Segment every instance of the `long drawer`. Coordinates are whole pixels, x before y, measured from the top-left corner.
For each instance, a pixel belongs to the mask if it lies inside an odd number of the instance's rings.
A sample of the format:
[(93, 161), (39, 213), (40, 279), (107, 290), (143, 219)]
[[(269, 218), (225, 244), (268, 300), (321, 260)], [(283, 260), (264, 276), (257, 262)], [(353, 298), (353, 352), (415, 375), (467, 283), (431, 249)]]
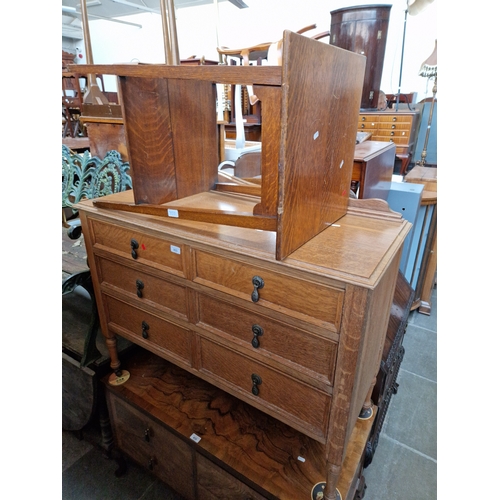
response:
[(191, 331), (156, 315), (144, 311), (113, 297), (104, 294), (103, 299), (108, 325), (111, 330), (133, 342), (146, 348), (157, 354), (182, 365), (192, 365), (192, 349), (193, 335)]
[(185, 277), (186, 273), (183, 261), (184, 246), (165, 239), (153, 237), (140, 231), (130, 230), (124, 227), (90, 219), (92, 242), (94, 246), (94, 251), (104, 250), (114, 252), (131, 260), (140, 263), (180, 276)]
[(145, 304), (185, 320), (188, 320), (188, 292), (186, 287), (158, 277), (137, 268), (125, 266), (103, 258), (96, 258), (99, 279), (104, 291), (108, 292), (113, 291), (124, 294), (139, 303)]
[(258, 267), (247, 263), (200, 251), (195, 251), (195, 274), (194, 281), (204, 285), (236, 296), (265, 308), (270, 308), (291, 316), (337, 332), (339, 331), (344, 297), (344, 290), (305, 280)]
[(201, 355), (201, 362), (200, 371), (209, 374), (218, 381), (220, 386), (227, 389), (257, 406), (260, 406), (272, 415), (279, 416), (302, 432), (321, 441), (325, 439), (331, 400), (330, 395), (272, 369), (250, 358), (240, 355), (202, 337), (200, 341)]
[(253, 353), (264, 353), (281, 362), (295, 367), (296, 370), (312, 374), (331, 385), (337, 350), (337, 342), (303, 330), (261, 314), (225, 302), (210, 296), (199, 293), (198, 298), (198, 325), (207, 330), (227, 334), (234, 338), (249, 349)]
[(118, 448), (128, 455), (141, 465), (149, 469), (179, 493), (187, 500), (196, 499), (194, 473), (194, 452), (189, 445), (154, 421), (110, 393), (108, 393), (108, 400), (115, 440)]

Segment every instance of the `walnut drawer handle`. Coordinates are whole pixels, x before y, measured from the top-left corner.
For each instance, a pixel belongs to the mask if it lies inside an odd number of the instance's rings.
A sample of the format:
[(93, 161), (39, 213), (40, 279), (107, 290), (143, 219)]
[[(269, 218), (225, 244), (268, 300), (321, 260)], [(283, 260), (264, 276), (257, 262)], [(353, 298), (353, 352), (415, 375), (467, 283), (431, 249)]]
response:
[(136, 292), (138, 297), (141, 298), (142, 298), (143, 294), (142, 291), (144, 288), (144, 284), (141, 280), (137, 279), (136, 282)]
[(149, 337), (149, 328), (150, 328), (147, 322), (143, 320), (141, 325), (142, 327), (142, 336), (145, 340), (146, 339)]
[(256, 396), (260, 395), (259, 394), (259, 390), (258, 386), (262, 384), (262, 380), (260, 376), (256, 374), (252, 374), (251, 376), (252, 384), (252, 393)]
[(252, 284), (254, 287), (254, 289), (251, 295), (251, 298), (253, 302), (258, 302), (259, 298), (259, 294), (258, 290), (264, 287), (264, 280), (260, 277), (255, 275), (252, 279)]
[(138, 247), (139, 249), (139, 244), (136, 239), (131, 239), (130, 243), (131, 249), (131, 255), (133, 259), (137, 259), (138, 256), (137, 251)]
[(259, 348), (260, 344), (258, 337), (263, 335), (264, 333), (262, 327), (256, 324), (255, 323), (252, 327), (253, 338), (251, 342), (251, 343), (254, 348)]

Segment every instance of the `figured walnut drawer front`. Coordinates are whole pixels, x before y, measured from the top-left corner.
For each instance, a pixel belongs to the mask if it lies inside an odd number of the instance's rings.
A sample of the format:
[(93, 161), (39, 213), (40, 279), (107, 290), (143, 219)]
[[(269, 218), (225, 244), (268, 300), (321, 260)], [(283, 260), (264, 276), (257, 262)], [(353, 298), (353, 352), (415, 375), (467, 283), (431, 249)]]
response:
[(109, 328), (133, 342), (168, 359), (174, 358), (175, 361), (191, 366), (192, 332), (189, 330), (157, 316), (146, 312), (107, 295), (103, 295), (103, 299)]
[(344, 294), (343, 290), (317, 283), (300, 279), (241, 262), (203, 252), (197, 250), (196, 257), (195, 281), (204, 285), (235, 295), (259, 306), (271, 308), (301, 319), (335, 331), (339, 331)]
[(189, 445), (140, 412), (112, 394), (108, 392), (108, 399), (113, 426), (114, 438), (119, 449), (134, 459), (141, 465), (147, 468), (172, 487), (186, 499), (196, 499), (193, 469), (194, 453)]
[(304, 368), (313, 374), (330, 383), (333, 372), (337, 349), (337, 343), (327, 339), (262, 315), (224, 302), (203, 294), (198, 294), (199, 314), (199, 325), (205, 328), (226, 333), (241, 341), (256, 355), (263, 353), (269, 353), (278, 357), (281, 362), (299, 365), (296, 369)]
[(327, 419), (331, 399), (327, 394), (272, 369), (252, 359), (229, 350), (204, 338), (201, 338), (201, 364), (200, 371), (208, 373), (220, 381), (222, 385), (233, 389), (240, 395), (246, 395), (248, 401), (263, 407), (273, 416), (279, 416), (282, 421), (285, 414), (293, 421), (293, 426), (305, 433), (321, 440), (325, 438)]
[(185, 273), (182, 256), (184, 249), (182, 245), (175, 244), (167, 240), (162, 239), (143, 234), (140, 230), (136, 231), (99, 221), (91, 220), (91, 233), (93, 236), (93, 244), (95, 248), (107, 251), (112, 251), (128, 258), (132, 261), (143, 263), (158, 269), (184, 277)]
[(187, 320), (188, 303), (187, 292), (186, 288), (182, 286), (163, 279), (158, 278), (135, 268), (121, 265), (109, 260), (101, 258), (96, 259), (99, 278), (104, 291), (108, 292), (114, 288), (128, 295), (139, 303), (144, 303), (174, 315), (183, 319)]
[(214, 464), (202, 455), (198, 453), (196, 455), (196, 462), (198, 489), (198, 499), (203, 500), (265, 500), (265, 498), (230, 474)]

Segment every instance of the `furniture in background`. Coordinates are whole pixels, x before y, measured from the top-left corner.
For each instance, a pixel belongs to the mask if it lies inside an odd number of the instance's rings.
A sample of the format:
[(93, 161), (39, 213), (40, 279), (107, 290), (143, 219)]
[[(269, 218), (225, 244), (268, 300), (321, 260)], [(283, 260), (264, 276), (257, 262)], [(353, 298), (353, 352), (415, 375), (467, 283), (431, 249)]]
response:
[(420, 166), (437, 167), (437, 125), (438, 105), (437, 101), (427, 97), (416, 105), (421, 109), (421, 123), (416, 140), (414, 155), (413, 157), (415, 165)]
[(330, 44), (364, 55), (366, 59), (366, 67), (360, 108), (368, 110), (377, 108), (379, 97), (382, 72), (385, 54), (391, 5), (363, 5), (365, 6), (342, 8), (331, 12)]
[(399, 270), (388, 326), (387, 333), (384, 344), (381, 364), (372, 396), (372, 400), (378, 409), (367, 445), (365, 456), (364, 467), (367, 468), (371, 462), (375, 453), (388, 409), (393, 395), (397, 394), (399, 385), (397, 381), (399, 371), (405, 352), (403, 342), (414, 297), (414, 291), (400, 270)]
[(422, 254), (422, 258), (417, 280), (414, 284), (415, 292), (415, 301), (412, 309), (418, 309), (419, 313), (430, 315), (432, 305), (431, 301), (432, 291), (436, 283), (437, 275), (437, 168), (425, 166), (416, 166), (405, 176), (405, 183), (416, 183), (424, 186), (422, 194), (421, 210), (424, 221), (423, 226), (428, 228), (427, 238), (421, 240), (420, 243)]
[(412, 111), (400, 109), (398, 112), (392, 110), (378, 111), (361, 111), (358, 123), (358, 131), (372, 132), (371, 140), (378, 141), (394, 142), (396, 146), (396, 158), (402, 162), (398, 174), (405, 175), (412, 158), (414, 151), (417, 133), (419, 129), (420, 121), (420, 114), (419, 110)]
[(377, 198), (387, 200), (388, 195), (391, 184), (394, 167), (396, 148), (395, 144), (385, 142), (369, 140), (356, 145), (355, 149), (351, 189), (356, 193), (358, 198)]
[[(402, 108), (410, 111), (413, 111), (415, 107), (414, 105), (416, 101), (417, 94), (415, 91), (410, 93), (399, 93), (399, 105), (403, 105)], [(386, 94), (387, 109), (394, 109), (396, 104), (398, 104), (398, 94)]]

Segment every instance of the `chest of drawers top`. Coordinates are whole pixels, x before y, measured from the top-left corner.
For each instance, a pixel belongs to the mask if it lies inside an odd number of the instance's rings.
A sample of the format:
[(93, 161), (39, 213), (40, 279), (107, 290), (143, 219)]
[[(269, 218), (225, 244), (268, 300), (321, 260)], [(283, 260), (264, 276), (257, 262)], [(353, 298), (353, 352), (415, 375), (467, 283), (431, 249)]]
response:
[[(236, 259), (293, 276), (303, 277), (308, 276), (324, 282), (338, 279), (340, 284), (347, 282), (370, 288), (374, 287), (384, 272), (386, 263), (392, 259), (409, 230), (408, 225), (398, 214), (389, 214), (385, 217), (369, 210), (365, 213), (356, 209), (351, 210), (341, 219), (280, 262), (276, 261), (274, 254), (276, 234), (270, 231), (262, 231), (200, 222), (175, 220), (155, 216), (135, 214), (113, 210), (99, 209), (93, 206), (92, 201), (84, 201), (79, 206), (92, 220), (101, 221), (107, 225), (92, 233), (95, 251), (110, 249), (129, 257), (132, 251), (131, 242), (135, 234), (140, 234), (142, 239), (138, 253), (141, 258), (135, 261), (184, 277), (192, 276), (191, 262), (182, 256), (184, 247), (200, 252), (207, 251), (225, 258)], [(122, 201), (129, 201), (133, 198), (130, 190), (100, 199), (113, 198)], [(118, 225), (122, 230), (116, 231)]]

